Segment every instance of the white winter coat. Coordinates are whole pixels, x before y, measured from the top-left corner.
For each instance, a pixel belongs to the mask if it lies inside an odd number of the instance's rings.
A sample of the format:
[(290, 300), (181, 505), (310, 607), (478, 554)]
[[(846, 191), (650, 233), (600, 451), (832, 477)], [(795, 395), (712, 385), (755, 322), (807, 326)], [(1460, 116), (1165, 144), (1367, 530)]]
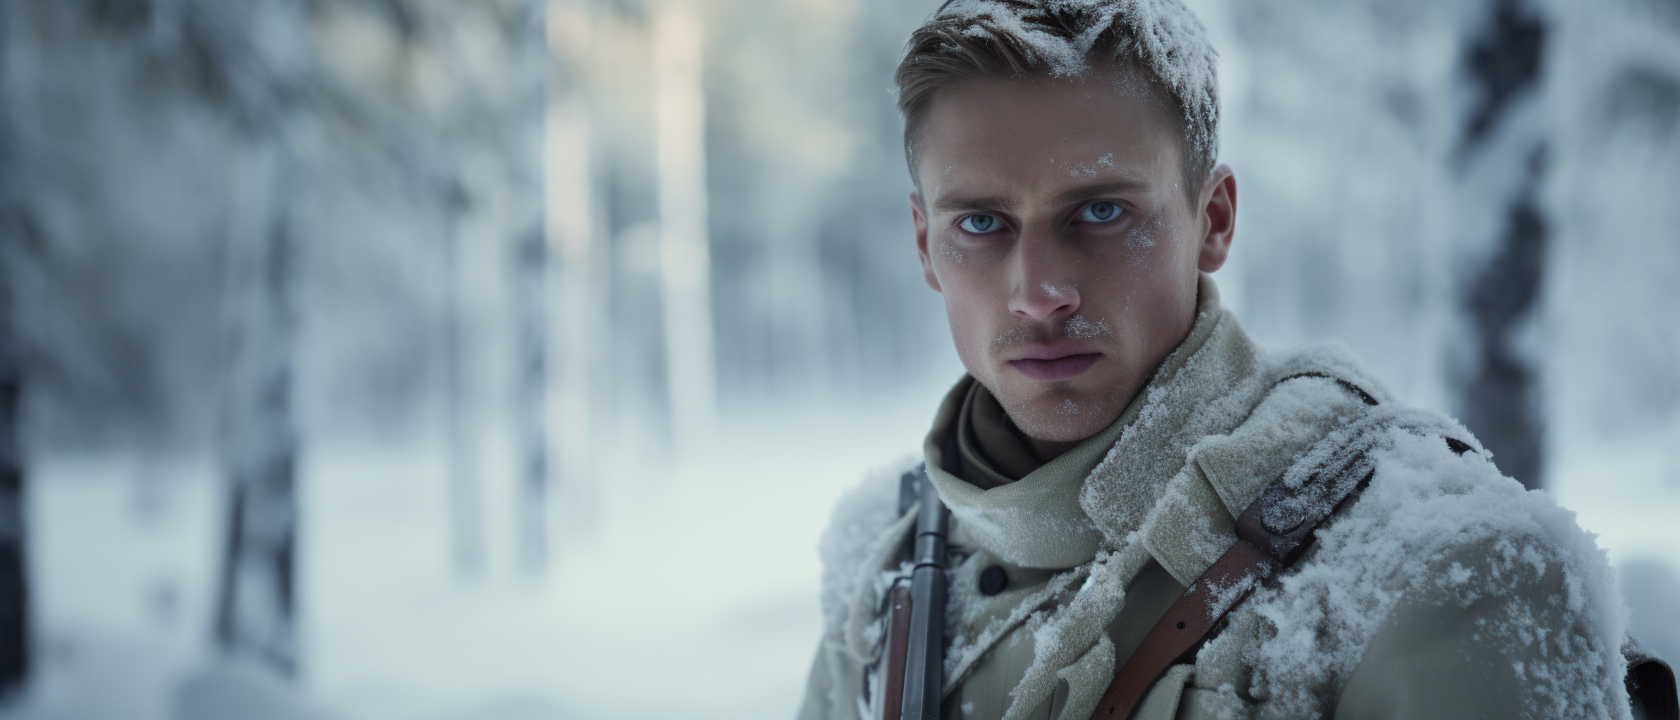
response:
[[(1551, 498), (1503, 477), (1466, 429), (1437, 414), (1401, 407), (1338, 346), (1273, 357), (1260, 352), (1218, 300), (1215, 286), (1204, 275), (1197, 318), (1188, 337), (1162, 365), (1101, 442), (1113, 444), (1083, 479), (1033, 475), (984, 491), (944, 472), (939, 442), (928, 442), (929, 476), (952, 511), (952, 563), (945, 692), (947, 718), (1081, 720), (1089, 716), (1117, 668), (1169, 603), (1235, 541), (1234, 520), (1274, 478), (1303, 470), (1354, 421), (1382, 426), (1374, 479), (1358, 499), (1318, 532), (1316, 546), (1290, 570), (1232, 610), (1227, 628), (1197, 652), (1194, 663), (1174, 666), (1152, 688), (1134, 718), (1261, 718), (1628, 717), (1619, 648), (1625, 619), (1604, 554)], [(840, 501), (822, 543), (824, 629), (800, 714), (801, 720), (874, 718), (880, 710), (874, 667), (882, 652), (880, 605), (915, 513), (897, 516), (898, 470), (871, 478)], [(979, 572), (994, 564), (1009, 572), (1009, 589), (990, 598), (975, 590)], [(1301, 373), (1340, 377), (1381, 402), (1373, 409), (1335, 380)], [(953, 402), (948, 400), (939, 421), (949, 426)], [(1471, 447), (1454, 453), (1446, 436)]]

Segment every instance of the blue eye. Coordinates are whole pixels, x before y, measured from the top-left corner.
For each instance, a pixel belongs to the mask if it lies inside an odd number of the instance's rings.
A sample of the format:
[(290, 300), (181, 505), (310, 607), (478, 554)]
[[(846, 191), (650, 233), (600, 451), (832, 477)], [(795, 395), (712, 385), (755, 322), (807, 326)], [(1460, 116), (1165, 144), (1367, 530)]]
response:
[(1118, 217), (1122, 212), (1122, 208), (1116, 203), (1109, 201), (1098, 201), (1085, 206), (1080, 212), (1079, 221), (1099, 223), (1109, 221)]
[(964, 217), (958, 222), (958, 227), (967, 232), (975, 234), (984, 234), (992, 232), (997, 229), (1000, 223), (996, 217), (988, 214), (973, 214)]

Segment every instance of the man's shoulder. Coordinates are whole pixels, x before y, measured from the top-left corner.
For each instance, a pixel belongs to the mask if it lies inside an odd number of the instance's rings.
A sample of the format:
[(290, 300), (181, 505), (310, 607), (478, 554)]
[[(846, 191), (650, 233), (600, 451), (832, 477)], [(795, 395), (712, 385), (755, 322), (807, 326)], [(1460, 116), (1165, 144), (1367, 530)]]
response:
[[(1382, 582), (1395, 591), (1426, 586), (1442, 592), (1455, 587), (1473, 596), (1478, 586), (1508, 587), (1544, 577), (1559, 580), (1562, 592), (1580, 594), (1588, 586), (1609, 586), (1611, 577), (1607, 561), (1594, 536), (1579, 527), (1574, 513), (1558, 505), (1553, 494), (1529, 490), (1500, 470), (1495, 458), (1466, 427), (1439, 411), (1407, 406), (1390, 398), (1331, 434), (1290, 470), (1304, 475), (1320, 464), (1312, 456), (1352, 451), (1366, 454), (1370, 478), (1350, 503), (1317, 532), (1313, 557), (1304, 567), (1333, 564), (1342, 566), (1341, 582)], [(1588, 598), (1567, 597), (1569, 607), (1581, 608)]]
[[(1301, 561), (1234, 611), (1229, 634), (1213, 643), (1198, 661), (1198, 683), (1234, 682), (1274, 711), (1312, 713), (1333, 709), (1320, 704), (1347, 691), (1362, 702), (1408, 695), (1407, 703), (1452, 695), (1441, 679), (1455, 671), (1478, 699), (1533, 704), (1527, 711), (1536, 716), (1616, 717), (1620, 679), (1621, 606), (1608, 562), (1592, 537), (1547, 493), (1530, 491), (1500, 471), (1494, 458), (1467, 429), (1442, 413), (1404, 405), (1366, 374), (1345, 350), (1330, 346), (1270, 359), (1272, 386), (1245, 422), (1227, 437), (1209, 438), (1196, 460), (1212, 482), (1262, 457), (1276, 443), (1299, 484), (1332, 465), (1356, 464), (1370, 475), (1362, 490), (1316, 532), (1314, 547)], [(1459, 708), (1481, 707), (1458, 697)], [(1256, 485), (1234, 499), (1259, 494)], [(1277, 474), (1250, 481), (1264, 485)]]
[[(1262, 629), (1248, 651), (1263, 685), (1284, 705), (1340, 695), (1353, 698), (1411, 696), (1410, 702), (1449, 697), (1441, 664), (1463, 665), (1464, 697), (1532, 705), (1524, 711), (1537, 716), (1616, 717), (1620, 682), (1621, 604), (1607, 559), (1594, 540), (1550, 494), (1528, 490), (1500, 472), (1492, 457), (1467, 430), (1441, 413), (1387, 403), (1369, 415), (1371, 480), (1355, 499), (1317, 532), (1313, 550), (1274, 586), (1256, 594), (1246, 608)], [(1305, 647), (1287, 639), (1311, 638)]]
[(1354, 452), (1367, 454), (1374, 473), (1369, 484), (1333, 525), (1351, 533), (1363, 516), (1388, 535), (1414, 536), (1417, 542), (1448, 542), (1479, 537), (1515, 534), (1550, 538), (1558, 544), (1596, 551), (1591, 538), (1575, 524), (1574, 514), (1558, 506), (1551, 494), (1529, 491), (1500, 470), (1496, 459), (1464, 425), (1440, 411), (1404, 404), (1367, 372), (1341, 343), (1329, 343), (1274, 357), (1268, 364), (1272, 386), (1246, 420), (1231, 434), (1232, 440), (1251, 435), (1252, 453), (1263, 443), (1280, 443), (1294, 450), (1288, 470), (1300, 483), (1338, 455)]
[(832, 623), (840, 620), (848, 612), (861, 587), (882, 561), (884, 538), (903, 518), (899, 505), (901, 478), (916, 468), (919, 459), (907, 457), (866, 473), (862, 481), (843, 493), (832, 509), (828, 524), (817, 545), (823, 573), (821, 604), (825, 615)]
[(1234, 518), (1276, 480), (1304, 490), (1301, 502), (1310, 506), (1310, 485), (1342, 482), (1322, 475), (1357, 466), (1365, 481), (1345, 505), (1316, 532), (1316, 548), (1292, 574), (1300, 583), (1310, 576), (1322, 585), (1383, 584), (1389, 592), (1451, 566), (1450, 558), (1467, 553), (1478, 558), (1548, 557), (1568, 564), (1573, 575), (1593, 575), (1595, 581), (1608, 577), (1608, 566), (1592, 535), (1576, 525), (1574, 514), (1559, 506), (1550, 494), (1530, 491), (1500, 471), (1492, 455), (1467, 428), (1441, 412), (1405, 405), (1362, 371), (1346, 350), (1333, 344), (1274, 358), (1268, 364), (1270, 386), (1246, 418), (1229, 432), (1205, 437), (1190, 450), (1189, 461), (1213, 487)]
[(1376, 431), (1382, 434), (1369, 448), (1374, 476), (1346, 517), (1335, 524), (1352, 533), (1363, 522), (1414, 543), (1457, 543), (1497, 537), (1525, 537), (1602, 559), (1591, 535), (1577, 526), (1575, 514), (1561, 507), (1550, 493), (1529, 490), (1500, 470), (1495, 456), (1483, 447), (1472, 432), (1442, 412), (1398, 405), (1384, 409), (1385, 420)]

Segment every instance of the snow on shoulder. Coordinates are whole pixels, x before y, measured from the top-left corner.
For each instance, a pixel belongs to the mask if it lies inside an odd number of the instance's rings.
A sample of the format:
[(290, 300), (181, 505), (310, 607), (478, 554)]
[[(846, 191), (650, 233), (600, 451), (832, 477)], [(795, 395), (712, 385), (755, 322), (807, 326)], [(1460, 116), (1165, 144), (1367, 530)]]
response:
[(906, 458), (871, 473), (858, 485), (846, 493), (835, 505), (827, 528), (819, 540), (818, 549), (823, 568), (821, 604), (826, 627), (830, 633), (838, 632), (849, 623), (859, 592), (873, 591), (871, 581), (883, 562), (890, 559), (892, 547), (883, 547), (883, 534), (900, 519), (898, 508), (900, 477), (918, 462), (920, 458)]
[[(935, 14), (935, 21), (950, 20), (967, 24), (966, 34), (980, 37), (999, 30), (1019, 38), (1034, 57), (1050, 67), (1053, 75), (1077, 76), (1089, 69), (1092, 52), (1099, 39), (1109, 31), (1126, 41), (1117, 50), (1134, 55), (1167, 85), (1190, 116), (1203, 119), (1202, 127), (1215, 127), (1218, 113), (1216, 66), (1216, 53), (1200, 20), (1179, 0), (1051, 0), (1030, 3), (1019, 0), (950, 0)], [(1214, 138), (1204, 137), (1191, 140), (1211, 147)]]
[[(1316, 704), (1355, 677), (1362, 662), (1387, 652), (1379, 664), (1391, 671), (1417, 649), (1420, 636), (1431, 636), (1453, 647), (1487, 654), (1485, 660), (1507, 666), (1493, 675), (1525, 688), (1525, 717), (1617, 718), (1626, 716), (1619, 645), (1626, 619), (1607, 560), (1590, 535), (1546, 493), (1530, 492), (1498, 471), (1487, 452), (1475, 445), (1461, 454), (1447, 447), (1440, 433), (1396, 426), (1371, 454), (1377, 471), (1369, 486), (1347, 510), (1318, 532), (1315, 549), (1275, 585), (1257, 592), (1232, 617), (1232, 627), (1246, 626), (1258, 632), (1235, 632), (1211, 642), (1205, 653), (1215, 656), (1237, 650), (1256, 671), (1247, 693), (1269, 698), (1267, 716), (1311, 715), (1324, 710)], [(1457, 425), (1433, 413), (1402, 408), (1397, 415), (1436, 415), (1435, 425)], [(1474, 440), (1460, 429), (1451, 436)], [(1246, 646), (1218, 648), (1222, 641)]]

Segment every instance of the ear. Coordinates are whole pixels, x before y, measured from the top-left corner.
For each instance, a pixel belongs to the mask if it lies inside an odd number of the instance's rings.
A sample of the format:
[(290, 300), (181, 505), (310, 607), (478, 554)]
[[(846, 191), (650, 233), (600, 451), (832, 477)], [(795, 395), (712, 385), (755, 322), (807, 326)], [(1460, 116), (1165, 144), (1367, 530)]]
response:
[(928, 245), (928, 230), (929, 224), (918, 193), (912, 192), (909, 197), (917, 249), (924, 272), (924, 278), (929, 287), (939, 293), (941, 289), (934, 271)]
[(1200, 271), (1211, 273), (1221, 268), (1225, 262), (1233, 239), (1237, 204), (1237, 193), (1234, 175), (1228, 166), (1220, 165), (1212, 173), (1202, 194), (1204, 199), (1199, 208), (1205, 232), (1199, 248), (1198, 267)]

